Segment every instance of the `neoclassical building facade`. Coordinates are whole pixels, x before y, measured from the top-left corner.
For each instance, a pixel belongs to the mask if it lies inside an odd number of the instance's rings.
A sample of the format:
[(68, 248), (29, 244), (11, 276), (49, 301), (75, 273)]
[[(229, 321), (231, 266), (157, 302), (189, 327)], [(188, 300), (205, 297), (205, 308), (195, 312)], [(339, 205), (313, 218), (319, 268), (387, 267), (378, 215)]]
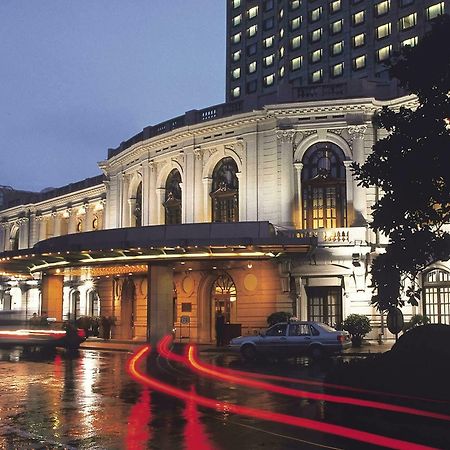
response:
[[(201, 112), (194, 121), (191, 113), (148, 129), (108, 153), (108, 159), (99, 163), (103, 175), (46, 194), (1, 210), (0, 257), (1, 266), (0, 309), (23, 309), (28, 316), (46, 310), (59, 321), (82, 316), (114, 316), (113, 337), (131, 339), (153, 339), (175, 327), (177, 339), (206, 343), (214, 340), (214, 315), (221, 309), (229, 324), (237, 325), (243, 334), (253, 334), (266, 326), (266, 316), (277, 311), (289, 311), (298, 317), (338, 325), (350, 312), (368, 315), (374, 329), (372, 336), (392, 337), (384, 326), (384, 320), (371, 304), (370, 262), (383, 250), (387, 239), (370, 231), (371, 207), (381, 194), (376, 188), (364, 189), (352, 177), (351, 163), (363, 163), (374, 145), (384, 134), (372, 124), (373, 114), (385, 105), (415, 107), (413, 96), (386, 101), (370, 99), (335, 100), (271, 105), (253, 112), (221, 114), (214, 107)], [(432, 266), (422, 275), (423, 297), (419, 307), (404, 307), (405, 316), (424, 312), (435, 322), (450, 323), (450, 267), (448, 262)]]

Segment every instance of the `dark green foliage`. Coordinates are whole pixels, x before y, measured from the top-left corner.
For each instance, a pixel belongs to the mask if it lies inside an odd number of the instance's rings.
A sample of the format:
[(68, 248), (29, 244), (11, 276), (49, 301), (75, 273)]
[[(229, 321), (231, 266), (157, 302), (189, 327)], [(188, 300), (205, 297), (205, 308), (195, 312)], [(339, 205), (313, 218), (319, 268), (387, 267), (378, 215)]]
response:
[(348, 331), (353, 338), (361, 339), (368, 333), (373, 329), (370, 324), (370, 320), (367, 316), (363, 315), (355, 314), (351, 314), (343, 321), (342, 328), (347, 331)]
[(430, 323), (430, 318), (425, 315), (417, 314), (412, 316), (410, 320), (404, 327), (404, 332), (405, 332), (414, 328), (418, 326), (425, 325)]
[(269, 327), (277, 323), (283, 322), (287, 322), (292, 315), (291, 313), (287, 312), (279, 311), (281, 312), (277, 312), (270, 314), (267, 318), (267, 323)]
[[(403, 306), (405, 300), (414, 305), (418, 304), (420, 292), (416, 284), (417, 274), (433, 262), (450, 259), (450, 234), (442, 228), (450, 222), (450, 124), (447, 120), (450, 116), (450, 46), (445, 43), (450, 42), (450, 17), (446, 15), (436, 19), (431, 33), (427, 34), (415, 48), (407, 47), (392, 60), (390, 73), (397, 78), (402, 86), (418, 96), (418, 104), (416, 109), (401, 108), (398, 112), (386, 107), (375, 117), (376, 126), (386, 129), (389, 135), (375, 144), (372, 152), (363, 165), (353, 164), (354, 173), (361, 186), (377, 186), (382, 194), (373, 209), (372, 229), (387, 235), (390, 240), (385, 253), (377, 257), (372, 265), (373, 284), (375, 288), (372, 302), (381, 310), (386, 310), (393, 306)], [(409, 286), (405, 291), (402, 286)]]

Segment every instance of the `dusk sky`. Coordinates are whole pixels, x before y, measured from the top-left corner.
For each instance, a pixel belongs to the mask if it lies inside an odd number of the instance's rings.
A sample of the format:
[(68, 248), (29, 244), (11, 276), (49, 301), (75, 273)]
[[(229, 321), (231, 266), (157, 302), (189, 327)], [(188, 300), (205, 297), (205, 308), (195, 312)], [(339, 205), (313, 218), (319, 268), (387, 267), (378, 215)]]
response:
[(0, 0), (0, 130), (1, 148), (0, 185), (9, 185), (17, 189), (39, 191), (48, 187), (57, 187), (100, 174), (97, 162), (107, 158), (107, 148), (114, 148), (144, 128), (182, 114), (190, 109), (199, 109), (223, 102), (225, 95), (225, 1), (218, 0)]

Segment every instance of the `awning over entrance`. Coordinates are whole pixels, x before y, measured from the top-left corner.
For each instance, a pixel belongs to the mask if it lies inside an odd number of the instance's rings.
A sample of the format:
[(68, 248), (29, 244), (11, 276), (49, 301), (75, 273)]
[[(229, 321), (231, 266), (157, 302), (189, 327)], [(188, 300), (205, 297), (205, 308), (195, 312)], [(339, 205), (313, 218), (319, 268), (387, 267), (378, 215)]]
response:
[(301, 238), (277, 232), (269, 222), (240, 222), (238, 223), (213, 223), (189, 224), (116, 229), (65, 235), (38, 242), (32, 249), (5, 252), (0, 255), (0, 274), (4, 276), (26, 276), (52, 269), (62, 269), (70, 267), (86, 267), (102, 265), (129, 264), (147, 264), (153, 262), (194, 260), (247, 259), (268, 259), (275, 258), (287, 253), (307, 254), (316, 244), (316, 238)]

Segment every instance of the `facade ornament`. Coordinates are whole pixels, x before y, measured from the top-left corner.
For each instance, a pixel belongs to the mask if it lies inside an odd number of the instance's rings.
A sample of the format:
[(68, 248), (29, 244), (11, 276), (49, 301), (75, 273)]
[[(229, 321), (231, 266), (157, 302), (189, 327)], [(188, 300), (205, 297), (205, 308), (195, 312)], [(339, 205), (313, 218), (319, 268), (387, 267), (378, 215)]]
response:
[(277, 130), (276, 135), (278, 140), (282, 143), (293, 143), (294, 139), (296, 135), (296, 131), (294, 130)]
[(212, 147), (214, 148), (209, 148), (207, 151), (209, 157), (210, 157), (215, 154), (218, 150), (216, 147)]
[(317, 134), (317, 130), (307, 130), (303, 132), (305, 138), (310, 136), (314, 134)]
[(202, 150), (200, 146), (198, 146), (194, 148), (193, 152), (197, 160), (200, 160), (203, 155), (203, 154)]
[(156, 164), (154, 160), (153, 159), (149, 161), (148, 164), (149, 167), (151, 172), (155, 172), (156, 170)]
[(367, 130), (367, 125), (352, 125), (348, 127), (348, 131), (350, 138), (352, 142), (357, 139), (363, 139), (365, 134)]
[(330, 133), (335, 134), (339, 136), (341, 136), (343, 131), (345, 130), (341, 128), (337, 128), (339, 129), (327, 129), (327, 133)]

